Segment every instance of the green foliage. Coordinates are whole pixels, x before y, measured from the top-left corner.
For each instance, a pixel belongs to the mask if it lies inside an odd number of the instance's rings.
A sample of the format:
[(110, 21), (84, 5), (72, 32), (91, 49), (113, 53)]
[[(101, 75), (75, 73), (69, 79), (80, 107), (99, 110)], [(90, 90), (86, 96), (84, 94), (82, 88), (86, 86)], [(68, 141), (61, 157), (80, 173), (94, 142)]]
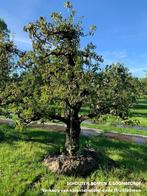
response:
[[(5, 114), (5, 115), (7, 114), (6, 105), (7, 105), (6, 103), (9, 96), (9, 90), (7, 90), (7, 87), (12, 84), (12, 83), (18, 79), (18, 76), (16, 66), (16, 58), (17, 60), (16, 52), (18, 51), (15, 46), (13, 42), (13, 41), (10, 40), (10, 32), (7, 27), (6, 23), (2, 20), (0, 18), (0, 114), (6, 113)], [(14, 96), (12, 95), (11, 95), (12, 97)]]
[(7, 51), (9, 50), (7, 49), (12, 47), (12, 42), (10, 42), (8, 35), (8, 31), (6, 23), (1, 19), (0, 20), (0, 88), (2, 88), (2, 90), (5, 86), (5, 82), (8, 81), (10, 72), (11, 70), (11, 65), (12, 67), (11, 62), (12, 64), (11, 59), (12, 57), (11, 52)]
[[(26, 52), (24, 56), (20, 59), (19, 64), (23, 66), (25, 70), (17, 84), (10, 86), (9, 92), (11, 92), (10, 101), (9, 110), (14, 112), (21, 120), (27, 123), (44, 118), (49, 119), (56, 119), (65, 122), (73, 115), (80, 122), (88, 118), (99, 116), (103, 114), (112, 113), (123, 118), (128, 115), (128, 108), (131, 107), (138, 94), (137, 85), (137, 80), (131, 76), (123, 65), (119, 64), (108, 66), (102, 71), (100, 69), (99, 62), (103, 61), (102, 57), (96, 54), (95, 50), (96, 46), (90, 43), (82, 50), (80, 42), (81, 38), (86, 36), (83, 29), (81, 21), (75, 22), (74, 18), (75, 12), (70, 2), (66, 2), (65, 6), (68, 10), (69, 15), (66, 19), (59, 13), (55, 12), (51, 14), (51, 18), (49, 22), (43, 17), (42, 17), (34, 23), (30, 23), (23, 28), (29, 35), (32, 42), (33, 50)], [(85, 116), (79, 116), (80, 108), (86, 104), (90, 108), (89, 113)], [(96, 26), (91, 26), (89, 35), (93, 35)], [(14, 103), (13, 100), (17, 100)]]
[(140, 83), (138, 79), (132, 77), (127, 68), (125, 68), (123, 64), (117, 63), (118, 64), (113, 64), (109, 66), (105, 66), (107, 67), (101, 73), (101, 80), (102, 80), (101, 84), (102, 84), (100, 96), (99, 100), (102, 100), (102, 105), (108, 105), (106, 106), (110, 108), (110, 114), (112, 114), (120, 117), (124, 120), (129, 114), (129, 108), (131, 108), (136, 101), (140, 94)]
[[(138, 81), (131, 76), (123, 65), (119, 64), (108, 66), (103, 70), (100, 69), (99, 63), (103, 62), (102, 56), (98, 55), (95, 50), (96, 46), (92, 43), (87, 44), (85, 48), (81, 48), (81, 39), (93, 35), (96, 28), (95, 26), (90, 26), (90, 32), (86, 35), (81, 20), (75, 20), (75, 11), (71, 3), (69, 1), (64, 3), (69, 15), (65, 18), (60, 13), (52, 12), (49, 22), (44, 17), (40, 17), (35, 23), (30, 23), (23, 28), (28, 33), (32, 43), (32, 50), (22, 54), (18, 65), (24, 69), (18, 80), (7, 86), (4, 95), (6, 98), (6, 109), (12, 116), (14, 115), (19, 127), (24, 123), (28, 124), (32, 121), (41, 120), (48, 120), (55, 119), (64, 122), (67, 126), (66, 132), (67, 134), (65, 147), (67, 151), (70, 155), (76, 153), (79, 147), (79, 142), (80, 126), (81, 122), (87, 119), (106, 114), (113, 114), (119, 116), (124, 119), (128, 114), (128, 110), (135, 101), (138, 94)], [(80, 115), (80, 108), (88, 104), (89, 112), (87, 115)], [(20, 123), (18, 123), (18, 119), (20, 119)], [(12, 52), (14, 50), (7, 50)]]
[(141, 79), (142, 89), (142, 93), (143, 95), (147, 95), (147, 73), (144, 78)]
[(7, 25), (4, 20), (0, 18), (0, 38), (4, 37), (7, 38), (9, 37), (10, 30), (9, 32)]
[[(95, 97), (95, 88), (97, 71), (99, 70), (99, 61), (103, 61), (101, 57), (94, 52), (95, 46), (91, 43), (86, 46), (83, 50), (80, 47), (80, 38), (84, 36), (83, 28), (81, 26), (81, 21), (74, 24), (74, 15), (75, 13), (72, 7), (67, 3), (66, 7), (70, 10), (68, 18), (64, 18), (58, 13), (51, 13), (51, 22), (47, 22), (45, 18), (42, 17), (34, 23), (30, 23), (23, 29), (28, 32), (31, 39), (32, 40), (33, 50), (28, 52), (21, 58), (19, 63), (25, 67), (26, 72), (24, 72), (17, 86), (10, 87), (10, 91), (14, 91), (18, 101), (8, 107), (11, 108), (15, 108), (14, 113), (25, 119), (26, 123), (36, 119), (45, 118), (50, 119), (52, 116), (61, 119), (60, 117), (68, 118), (72, 110), (78, 114), (81, 106), (85, 103), (90, 100), (92, 93)], [(90, 31), (94, 31), (93, 27)]]

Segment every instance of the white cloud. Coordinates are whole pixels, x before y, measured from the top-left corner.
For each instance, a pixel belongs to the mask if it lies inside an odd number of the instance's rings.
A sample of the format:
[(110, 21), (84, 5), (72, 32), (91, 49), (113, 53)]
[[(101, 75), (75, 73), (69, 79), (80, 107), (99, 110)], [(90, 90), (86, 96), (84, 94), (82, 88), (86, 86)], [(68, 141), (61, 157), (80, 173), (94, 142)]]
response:
[(28, 39), (24, 37), (18, 36), (16, 36), (15, 35), (14, 40), (16, 43), (21, 43), (29, 45), (31, 45), (31, 41)]
[(128, 57), (128, 55), (126, 51), (102, 51), (103, 56), (104, 60), (104, 64), (110, 64), (120, 62), (120, 63), (124, 63)]
[(143, 72), (145, 73), (145, 66), (141, 66), (143, 67), (129, 67), (129, 70), (133, 73), (135, 74), (140, 72), (144, 73)]
[(102, 53), (104, 54), (104, 55), (110, 58), (111, 57), (112, 58), (119, 59), (122, 58), (120, 59), (125, 58), (128, 56), (128, 55), (126, 51), (107, 51)]

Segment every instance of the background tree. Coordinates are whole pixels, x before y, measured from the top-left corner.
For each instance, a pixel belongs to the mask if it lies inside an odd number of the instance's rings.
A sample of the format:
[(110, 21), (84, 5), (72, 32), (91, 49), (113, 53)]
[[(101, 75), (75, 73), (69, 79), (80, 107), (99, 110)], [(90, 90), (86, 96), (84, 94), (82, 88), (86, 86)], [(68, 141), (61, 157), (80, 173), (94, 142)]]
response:
[[(3, 98), (2, 99), (3, 95), (2, 97), (3, 92), (6, 87), (6, 85), (9, 79), (10, 74), (12, 65), (11, 62), (11, 55), (7, 50), (8, 44), (12, 45), (11, 44), (9, 41), (9, 31), (7, 27), (7, 25), (1, 18), (0, 20), (0, 106), (2, 106), (2, 102)], [(2, 112), (2, 107), (0, 107), (0, 115)]]
[(7, 49), (7, 45), (9, 41), (9, 31), (5, 22), (1, 19), (0, 20), (0, 87), (4, 87), (4, 84), (8, 79), (11, 68), (10, 57), (10, 53), (8, 53)]
[(129, 116), (129, 110), (133, 105), (133, 104), (137, 102), (137, 98), (139, 97), (140, 93), (140, 83), (138, 79), (139, 78), (132, 77), (131, 73), (129, 71), (123, 64), (120, 63), (114, 64), (106, 66), (105, 69), (99, 74), (102, 74), (101, 78), (103, 78), (103, 81), (101, 82), (102, 86), (101, 90), (105, 92), (105, 96), (101, 92), (102, 97), (98, 99), (103, 100), (103, 96), (106, 100), (102, 103), (105, 105), (106, 101), (108, 105), (107, 107), (111, 108), (111, 113), (117, 116), (118, 116), (124, 120)]
[(147, 73), (146, 71), (145, 77), (141, 79), (142, 89), (143, 96), (144, 94), (146, 97), (147, 93)]
[[(32, 42), (33, 49), (25, 54), (20, 60), (20, 65), (26, 68), (21, 77), (17, 85), (12, 85), (8, 91), (13, 95), (8, 98), (16, 101), (9, 105), (9, 110), (15, 114), (24, 123), (30, 123), (31, 121), (43, 119), (55, 119), (64, 122), (66, 125), (66, 137), (65, 148), (67, 153), (71, 155), (77, 153), (79, 146), (80, 124), (85, 120), (102, 114), (113, 113), (120, 116), (121, 110), (124, 116), (128, 113), (125, 112), (133, 101), (134, 93), (134, 87), (132, 83), (133, 80), (131, 76), (122, 65), (107, 66), (105, 70), (100, 70), (99, 63), (103, 61), (101, 56), (97, 55), (95, 51), (96, 46), (90, 43), (84, 48), (82, 48), (80, 42), (82, 37), (86, 37), (80, 21), (78, 23), (74, 18), (75, 14), (71, 2), (66, 2), (65, 5), (69, 12), (69, 16), (65, 18), (60, 14), (55, 12), (51, 14), (51, 21), (47, 22), (45, 18), (42, 17), (34, 23), (30, 23), (23, 29), (30, 34), (29, 35)], [(84, 115), (80, 115), (81, 106), (89, 105), (89, 112)], [(86, 35), (93, 35), (93, 31), (95, 30), (95, 26), (92, 26), (89, 33)], [(130, 99), (126, 96), (131, 95)], [(125, 110), (122, 108), (124, 103)], [(119, 94), (123, 91), (123, 95)]]
[(10, 40), (10, 32), (8, 29), (7, 25), (4, 20), (0, 19), (0, 113), (1, 115), (4, 111), (4, 108), (7, 104), (7, 99), (9, 95), (9, 92), (6, 91), (7, 87), (17, 80), (17, 65), (16, 67), (17, 56), (21, 54), (21, 52), (17, 49), (12, 40)]

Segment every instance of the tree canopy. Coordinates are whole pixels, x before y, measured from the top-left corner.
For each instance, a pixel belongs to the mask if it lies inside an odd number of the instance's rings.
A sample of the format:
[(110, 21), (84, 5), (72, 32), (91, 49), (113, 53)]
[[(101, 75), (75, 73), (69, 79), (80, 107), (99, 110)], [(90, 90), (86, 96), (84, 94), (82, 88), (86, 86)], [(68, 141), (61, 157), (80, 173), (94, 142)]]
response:
[(10, 64), (11, 55), (7, 50), (7, 46), (9, 39), (8, 32), (9, 32), (6, 24), (1, 18), (0, 21), (0, 86), (3, 87), (5, 81), (7, 81), (9, 76), (10, 71), (11, 63)]
[[(63, 17), (60, 13), (52, 12), (50, 21), (47, 21), (44, 17), (40, 17), (36, 22), (29, 24), (23, 28), (29, 35), (32, 42), (32, 50), (25, 52), (20, 59), (19, 62), (20, 67), (24, 69), (17, 83), (12, 83), (7, 89), (9, 96), (7, 99), (10, 103), (8, 107), (10, 113), (15, 115), (22, 123), (29, 123), (36, 120), (44, 119), (48, 120), (53, 119), (59, 120), (63, 122), (67, 125), (66, 134), (66, 143), (65, 145), (67, 153), (72, 154), (76, 153), (79, 147), (80, 124), (84, 120), (105, 114), (112, 114), (117, 115), (124, 119), (128, 114), (128, 109), (134, 102), (136, 98), (138, 89), (137, 80), (133, 78), (126, 68), (121, 64), (114, 64), (110, 66), (106, 66), (104, 69), (100, 69), (100, 63), (103, 62), (102, 56), (96, 53), (96, 46), (92, 43), (87, 44), (84, 48), (81, 45), (81, 38), (94, 35), (95, 26), (91, 26), (89, 33), (86, 34), (81, 21), (77, 21), (75, 18), (75, 12), (71, 3), (66, 1), (65, 6), (69, 14), (67, 17)], [(89, 111), (86, 115), (81, 115), (80, 111), (85, 105), (89, 107)]]
[(4, 111), (4, 106), (6, 106), (7, 100), (7, 99), (9, 96), (9, 91), (8, 93), (6, 89), (10, 86), (9, 85), (18, 79), (17, 78), (17, 67), (16, 63), (18, 54), (21, 53), (16, 47), (14, 43), (10, 38), (10, 31), (7, 26), (7, 25), (4, 20), (0, 19), (0, 113), (1, 115)]
[(142, 91), (143, 95), (147, 95), (147, 73), (146, 71), (145, 77), (141, 79), (142, 89)]

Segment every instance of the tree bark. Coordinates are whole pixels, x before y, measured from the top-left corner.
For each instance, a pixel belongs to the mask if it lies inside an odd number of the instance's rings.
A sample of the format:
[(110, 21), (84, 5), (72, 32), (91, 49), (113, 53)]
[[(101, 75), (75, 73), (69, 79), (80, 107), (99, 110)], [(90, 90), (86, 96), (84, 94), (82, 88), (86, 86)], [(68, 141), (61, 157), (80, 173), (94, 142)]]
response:
[(65, 145), (66, 153), (69, 155), (76, 155), (76, 154), (79, 149), (79, 138), (81, 129), (80, 127), (80, 123), (79, 119), (73, 118), (75, 117), (70, 117), (70, 119), (67, 124), (66, 131), (66, 140)]

